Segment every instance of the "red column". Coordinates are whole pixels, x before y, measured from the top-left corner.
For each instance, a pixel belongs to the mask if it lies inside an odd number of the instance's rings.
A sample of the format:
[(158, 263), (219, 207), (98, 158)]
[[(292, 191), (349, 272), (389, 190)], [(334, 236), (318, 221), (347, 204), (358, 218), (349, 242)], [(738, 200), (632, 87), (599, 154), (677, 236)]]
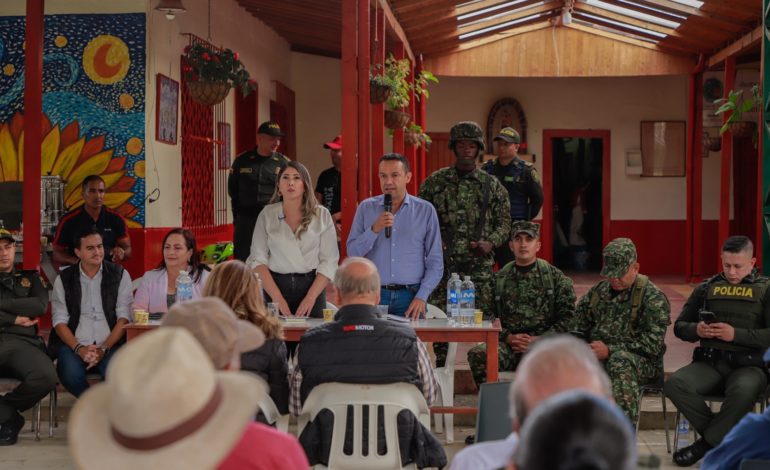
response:
[[(393, 152), (403, 154), (405, 153), (404, 148), (404, 134), (403, 129), (398, 129), (394, 131), (393, 138), (393, 144), (392, 146)], [(393, 50), (393, 54), (394, 58), (398, 60), (403, 59), (405, 55), (403, 43), (399, 42), (395, 44)], [(408, 112), (408, 109), (403, 111)]]
[[(379, 183), (378, 163), (379, 159), (384, 153), (384, 104), (371, 105), (371, 127), (372, 131), (371, 138), (371, 167), (372, 177), (371, 194), (376, 195), (381, 194), (381, 189)], [(372, 63), (384, 66), (385, 52), (385, 20), (383, 11), (379, 8), (375, 10), (375, 27), (373, 30), (376, 40), (372, 40), (373, 46)]]
[[(405, 144), (405, 155), (408, 160), (413, 171), (417, 171), (416, 146), (409, 144)], [(410, 124), (418, 121), (417, 112), (416, 100), (414, 92), (410, 92), (410, 100), (407, 111), (411, 116)], [(417, 178), (413, 177), (407, 187), (409, 194), (417, 194)], [(411, 72), (408, 78), (409, 84), (413, 87), (415, 79), (415, 68), (414, 64), (411, 64)]]
[(370, 144), (369, 94), (370, 34), (370, 13), (369, 0), (358, 0), (358, 110), (357, 114), (358, 124), (358, 202), (362, 201), (371, 195), (371, 167)]
[(24, 226), (23, 235), (24, 239), (23, 262), (24, 269), (38, 269), (40, 262), (41, 158), (42, 128), (42, 81), (43, 59), (44, 7), (44, 0), (26, 0), (25, 63), (24, 116), (24, 157), (23, 168), (25, 176), (23, 182), (23, 220)]
[(704, 274), (703, 261), (703, 224), (702, 201), (703, 173), (703, 142), (702, 138), (703, 132), (703, 104), (702, 100), (703, 76), (700, 72), (696, 78), (694, 94), (695, 100), (695, 119), (692, 170), (692, 187), (690, 192), (692, 199), (692, 244), (690, 249), (692, 258), (692, 276), (696, 278)]
[[(427, 176), (427, 158), (425, 145), (422, 145), (417, 148), (417, 168), (413, 175), (413, 180), (418, 190), (421, 183)], [(415, 122), (422, 127), (423, 132), (427, 133), (426, 120), (426, 98), (423, 96), (416, 106), (416, 115)], [(416, 60), (415, 72), (419, 74), (423, 69), (422, 55), (419, 55)]]
[(342, 231), (341, 258), (346, 257), (346, 242), (356, 208), (357, 195), (356, 186), (357, 165), (358, 135), (357, 59), (356, 55), (357, 41), (357, 8), (358, 0), (342, 0), (341, 6), (342, 20), (341, 67), (341, 91), (343, 148), (342, 175), (341, 205), (342, 217)]
[[(733, 147), (733, 141), (731, 132), (729, 130), (722, 135), (720, 176), (720, 205), (718, 231), (718, 244), (720, 251), (722, 245), (729, 235), (730, 227), (731, 187), (731, 182)], [(734, 56), (729, 56), (725, 61), (724, 93), (726, 98), (730, 90), (734, 89), (735, 83), (735, 67), (736, 61)], [(729, 117), (726, 113), (723, 117), (723, 122)]]

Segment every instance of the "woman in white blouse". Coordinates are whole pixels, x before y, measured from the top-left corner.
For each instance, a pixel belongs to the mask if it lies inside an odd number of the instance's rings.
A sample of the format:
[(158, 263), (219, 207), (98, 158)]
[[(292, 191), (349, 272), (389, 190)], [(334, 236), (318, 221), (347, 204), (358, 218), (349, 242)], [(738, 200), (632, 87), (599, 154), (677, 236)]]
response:
[(250, 256), (247, 262), (260, 276), (268, 301), (276, 303), (282, 315), (322, 317), (326, 302), (324, 290), (336, 272), (339, 256), (334, 222), (328, 210), (317, 202), (309, 174), (305, 166), (292, 160), (281, 169), (278, 175), (276, 190), (271, 201), (261, 212), (257, 220), (253, 236)]

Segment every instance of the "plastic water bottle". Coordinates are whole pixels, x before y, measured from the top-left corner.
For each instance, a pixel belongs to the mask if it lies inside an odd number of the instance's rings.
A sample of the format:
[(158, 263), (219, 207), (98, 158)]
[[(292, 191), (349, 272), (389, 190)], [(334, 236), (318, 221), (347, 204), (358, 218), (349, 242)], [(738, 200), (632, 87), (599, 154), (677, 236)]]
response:
[(469, 325), (473, 322), (473, 318), (475, 310), (475, 287), (469, 275), (466, 275), (463, 280), (461, 286), (460, 313), (460, 321), (461, 325)]
[(193, 299), (193, 282), (187, 271), (181, 270), (176, 280), (176, 302), (180, 302)]
[(677, 429), (678, 437), (678, 448), (686, 447), (689, 443), (689, 422), (684, 416), (680, 416), (679, 425)]
[(459, 301), (461, 290), (461, 281), (457, 273), (452, 273), (447, 285), (447, 294), (446, 313), (449, 318), (451, 325), (460, 320), (459, 319)]

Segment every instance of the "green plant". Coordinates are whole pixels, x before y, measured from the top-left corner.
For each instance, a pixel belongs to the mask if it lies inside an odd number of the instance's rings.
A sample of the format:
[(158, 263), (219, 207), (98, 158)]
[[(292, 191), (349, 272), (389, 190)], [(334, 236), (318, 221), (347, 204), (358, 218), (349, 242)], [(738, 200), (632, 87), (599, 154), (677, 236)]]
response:
[(376, 64), (371, 67), (370, 72), (370, 82), (376, 84), (389, 87), (392, 92), (386, 103), (387, 108), (391, 110), (399, 110), (404, 108), (409, 105), (411, 92), (414, 92), (416, 100), (420, 100), (422, 96), (429, 98), (428, 84), (431, 82), (438, 83), (438, 79), (430, 72), (426, 70), (421, 71), (415, 78), (413, 84), (408, 81), (408, 78), (411, 73), (411, 64), (407, 58), (399, 59), (395, 59), (391, 53), (385, 61), (384, 71), (381, 64)]
[(210, 81), (227, 83), (231, 87), (238, 87), (244, 96), (256, 90), (256, 82), (252, 79), (239, 58), (239, 54), (229, 49), (221, 49), (201, 43), (185, 46), (184, 53), (185, 65), (183, 69), (187, 81)]
[(413, 122), (411, 122), (404, 131), (407, 133), (411, 133), (416, 135), (416, 140), (418, 141), (418, 145), (423, 145), (427, 151), (432, 143), (432, 140), (428, 134), (426, 134), (421, 126)]
[(756, 84), (751, 87), (751, 97), (745, 98), (742, 95), (744, 90), (730, 90), (727, 98), (721, 98), (713, 101), (716, 104), (720, 104), (720, 107), (715, 111), (715, 115), (722, 115), (730, 111), (731, 113), (726, 120), (720, 129), (720, 136), (729, 129), (731, 124), (742, 121), (743, 114), (755, 110), (762, 102), (761, 94), (759, 90), (759, 86)]

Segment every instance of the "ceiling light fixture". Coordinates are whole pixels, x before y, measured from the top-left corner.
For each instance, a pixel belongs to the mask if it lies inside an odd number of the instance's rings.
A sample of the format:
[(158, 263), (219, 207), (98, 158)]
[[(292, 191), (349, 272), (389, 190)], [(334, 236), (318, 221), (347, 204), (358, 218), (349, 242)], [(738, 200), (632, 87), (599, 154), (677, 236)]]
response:
[(155, 8), (155, 10), (163, 12), (168, 20), (173, 20), (177, 14), (186, 13), (186, 10), (181, 0), (160, 0), (158, 4)]

